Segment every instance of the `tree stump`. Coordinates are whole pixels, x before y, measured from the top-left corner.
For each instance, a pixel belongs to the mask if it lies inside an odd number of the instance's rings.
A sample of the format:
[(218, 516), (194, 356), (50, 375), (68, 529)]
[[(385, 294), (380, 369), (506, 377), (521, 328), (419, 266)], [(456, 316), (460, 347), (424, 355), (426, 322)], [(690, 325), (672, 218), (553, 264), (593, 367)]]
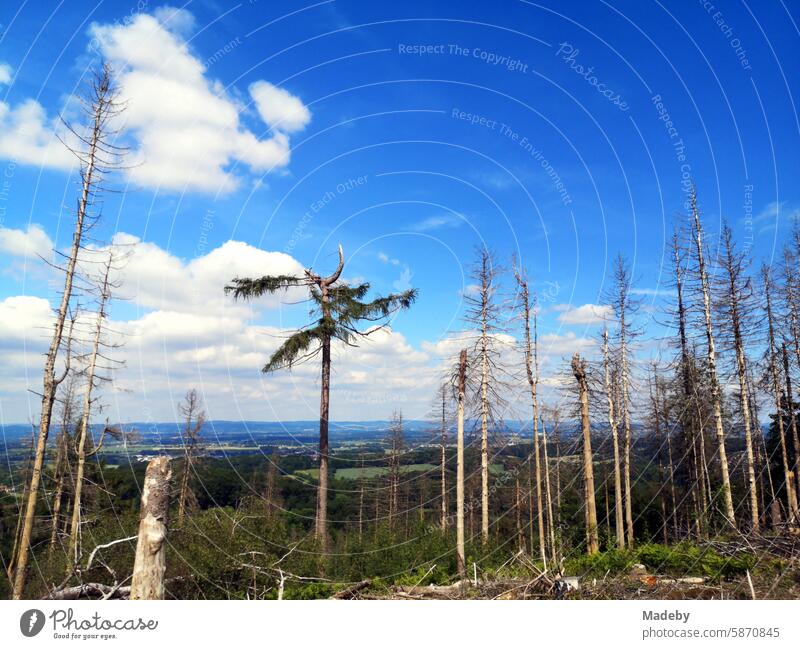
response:
[(166, 545), (170, 492), (171, 470), (169, 457), (158, 457), (149, 462), (146, 471), (141, 503), (139, 530), (131, 588), (130, 599), (148, 600), (163, 599), (164, 591), (164, 577), (166, 566)]

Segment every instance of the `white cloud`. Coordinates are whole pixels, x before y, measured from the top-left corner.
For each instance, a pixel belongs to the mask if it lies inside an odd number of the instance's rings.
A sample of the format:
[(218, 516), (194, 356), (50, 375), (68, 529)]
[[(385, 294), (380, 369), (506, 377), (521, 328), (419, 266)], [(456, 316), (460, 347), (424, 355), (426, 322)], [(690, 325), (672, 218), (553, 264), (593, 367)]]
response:
[[(231, 191), (240, 185), (242, 171), (234, 173), (232, 166), (261, 174), (285, 167), (290, 159), (289, 133), (303, 129), (311, 119), (310, 112), (300, 99), (264, 81), (255, 82), (250, 89), (256, 109), (271, 132), (265, 138), (244, 126), (241, 118), (246, 109), (219, 81), (209, 78), (204, 64), (191, 50), (184, 36), (193, 29), (193, 17), (187, 10), (162, 7), (152, 15), (140, 13), (125, 23), (93, 24), (89, 30), (93, 45), (113, 67), (120, 92), (119, 99), (126, 107), (117, 126), (122, 140), (131, 144), (127, 172), (134, 183), (144, 187), (174, 190), (194, 190), (210, 193)], [(32, 99), (14, 106), (0, 101), (0, 157), (38, 166), (69, 170), (74, 164), (74, 158), (55, 136), (64, 132), (59, 120), (48, 116), (42, 105)], [(5, 70), (10, 75), (10, 69), (0, 67), (0, 84)]]
[(275, 130), (291, 133), (303, 129), (310, 122), (311, 116), (310, 111), (299, 99), (285, 90), (265, 81), (258, 81), (250, 85), (249, 92), (263, 121)]
[(383, 252), (378, 252), (378, 258), (382, 263), (394, 265), (395, 266), (399, 266), (401, 262), (398, 259), (389, 257), (390, 256)]
[[(230, 298), (224, 295), (223, 288), (235, 277), (258, 277), (271, 274), (302, 275), (303, 266), (286, 253), (265, 251), (239, 241), (229, 241), (203, 255), (187, 262), (154, 244), (125, 233), (117, 233), (111, 244), (125, 259), (116, 282), (122, 284), (119, 293), (144, 309), (158, 309), (173, 312), (219, 313), (236, 308), (243, 312), (249, 312), (249, 307), (241, 303), (236, 307)], [(288, 294), (261, 298), (254, 303), (258, 307), (275, 307), (282, 301), (288, 301), (297, 296), (299, 288)]]
[(446, 214), (429, 217), (412, 225), (410, 229), (420, 232), (424, 232), (441, 229), (449, 229), (459, 227), (465, 223), (464, 218), (458, 215), (450, 214)]
[(10, 83), (13, 75), (13, 71), (10, 65), (6, 63), (0, 63), (0, 85), (6, 85)]
[(193, 189), (207, 192), (228, 191), (237, 187), (240, 180), (229, 170), (232, 163), (241, 162), (260, 174), (288, 165), (289, 143), (286, 133), (301, 129), (310, 119), (310, 113), (298, 98), (265, 82), (252, 84), (260, 95), (254, 98), (259, 112), (273, 131), (271, 137), (262, 140), (242, 125), (240, 119), (242, 108), (225, 90), (220, 83), (206, 77), (205, 66), (190, 50), (178, 29), (187, 29), (186, 11), (166, 9), (159, 12), (159, 18), (140, 13), (127, 25), (92, 25), (91, 32), (102, 53), (116, 69), (123, 100), (128, 103), (123, 117), (127, 129), (134, 132), (138, 145), (134, 156), (141, 164), (131, 170), (133, 181), (145, 186), (175, 189)]
[(785, 201), (774, 201), (765, 205), (760, 212), (753, 217), (754, 223), (763, 223), (767, 225), (774, 225), (780, 222), (791, 222), (800, 218), (800, 208), (792, 207)]
[(75, 165), (76, 159), (59, 140), (55, 133), (63, 135), (64, 130), (58, 120), (48, 118), (44, 109), (37, 101), (29, 99), (15, 106), (0, 100), (0, 157), (31, 165), (68, 170)]
[(38, 256), (45, 258), (50, 257), (53, 247), (53, 242), (41, 227), (36, 224), (30, 224), (26, 230), (22, 230), (6, 228), (0, 228), (0, 251), (9, 255), (28, 258)]
[(177, 33), (184, 35), (188, 34), (195, 28), (195, 18), (188, 10), (165, 5), (155, 9), (153, 13), (154, 17), (168, 29)]
[[(49, 334), (49, 327), (52, 322), (52, 311), (49, 303), (46, 299), (30, 296), (12, 296), (0, 301), (0, 346), (5, 347), (12, 341), (16, 343), (15, 348), (19, 348), (19, 341), (28, 340), (35, 341), (42, 340)], [(30, 362), (37, 362), (39, 358), (39, 349), (37, 348), (30, 358)]]
[(578, 307), (574, 307), (570, 305), (560, 305), (553, 310), (562, 311), (558, 317), (559, 322), (566, 325), (587, 325), (596, 324), (613, 319), (613, 312), (610, 306), (606, 305), (585, 304)]

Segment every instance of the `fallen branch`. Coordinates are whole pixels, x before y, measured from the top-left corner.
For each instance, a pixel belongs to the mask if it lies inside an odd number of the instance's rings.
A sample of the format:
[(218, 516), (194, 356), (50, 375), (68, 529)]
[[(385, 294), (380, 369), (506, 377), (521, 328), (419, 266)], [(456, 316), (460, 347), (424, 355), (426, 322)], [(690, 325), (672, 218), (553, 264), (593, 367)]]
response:
[(85, 570), (87, 573), (90, 569), (94, 558), (97, 552), (102, 549), (106, 549), (120, 543), (136, 540), (139, 536), (136, 535), (128, 537), (122, 539), (118, 539), (105, 544), (99, 545), (90, 553), (86, 566)]
[(368, 579), (355, 583), (348, 587), (333, 594), (331, 599), (352, 599), (353, 596), (360, 591), (366, 588), (370, 585), (372, 580)]
[(53, 592), (43, 599), (56, 600), (76, 600), (86, 598), (92, 599), (96, 598), (109, 599), (128, 599), (131, 590), (130, 586), (121, 587), (104, 585), (99, 583), (88, 583), (78, 586), (64, 588)]

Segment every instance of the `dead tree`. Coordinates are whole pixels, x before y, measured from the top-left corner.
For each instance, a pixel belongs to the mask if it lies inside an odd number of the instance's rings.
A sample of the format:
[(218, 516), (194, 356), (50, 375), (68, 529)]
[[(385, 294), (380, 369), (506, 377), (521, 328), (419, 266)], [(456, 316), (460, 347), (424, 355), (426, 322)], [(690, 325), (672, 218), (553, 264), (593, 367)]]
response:
[(457, 511), (456, 522), (457, 544), (456, 552), (458, 572), (462, 580), (466, 578), (464, 520), (464, 507), (465, 503), (464, 482), (465, 475), (464, 458), (464, 427), (467, 355), (467, 350), (461, 350), (456, 378), (457, 394), (457, 466), (456, 487)]
[(440, 388), (441, 406), (440, 439), (441, 450), (440, 471), (441, 504), (440, 509), (441, 518), (440, 521), (442, 531), (445, 532), (448, 525), (447, 520), (448, 516), (447, 497), (446, 464), (447, 422), (447, 387), (444, 382)]
[(69, 575), (78, 563), (80, 552), (80, 532), (83, 488), (87, 458), (97, 453), (102, 446), (106, 433), (111, 430), (108, 426), (104, 427), (99, 444), (93, 449), (88, 448), (91, 438), (91, 419), (95, 400), (94, 391), (98, 383), (108, 379), (99, 374), (101, 357), (105, 358), (101, 350), (103, 334), (108, 304), (111, 297), (112, 284), (110, 278), (113, 262), (113, 254), (109, 253), (104, 269), (98, 296), (98, 307), (92, 337), (91, 350), (86, 361), (85, 374), (85, 383), (80, 423), (76, 443), (76, 467), (67, 566), (67, 571)]
[(788, 411), (794, 451), (794, 469), (793, 476), (797, 490), (797, 476), (800, 475), (800, 437), (798, 434), (798, 424), (793, 403), (793, 394), (789, 358), (786, 343), (782, 342), (782, 355), (784, 371), (784, 377), (786, 388), (786, 408)]
[(572, 370), (578, 385), (579, 392), (581, 424), (583, 440), (583, 461), (587, 547), (587, 553), (591, 555), (599, 552), (599, 540), (596, 508), (590, 421), (589, 408), (589, 390), (586, 372), (586, 363), (577, 352), (572, 359)]
[(70, 451), (73, 443), (72, 432), (75, 426), (75, 416), (78, 406), (76, 402), (76, 379), (74, 373), (70, 373), (66, 383), (62, 383), (61, 398), (61, 418), (59, 435), (57, 441), (57, 452), (55, 470), (55, 477), (56, 485), (52, 501), (52, 519), (51, 536), (48, 551), (51, 555), (58, 542), (62, 523), (61, 518), (68, 476), (71, 472), (71, 455)]
[(544, 570), (547, 570), (547, 550), (545, 538), (545, 524), (542, 493), (542, 480), (539, 433), (539, 414), (537, 390), (539, 379), (538, 356), (538, 340), (537, 317), (535, 299), (532, 305), (527, 280), (524, 271), (515, 268), (514, 274), (518, 289), (518, 302), (523, 322), (523, 347), (525, 363), (525, 370), (531, 398), (534, 460), (535, 490), (539, 546), (539, 552)]
[(789, 455), (786, 440), (783, 406), (784, 402), (780, 374), (773, 307), (774, 286), (769, 267), (763, 264), (761, 271), (765, 314), (767, 321), (767, 330), (768, 334), (766, 356), (768, 375), (767, 379), (772, 390), (773, 400), (776, 412), (776, 424), (781, 452), (782, 467), (784, 475), (784, 485), (787, 496), (787, 509), (790, 521), (798, 522), (798, 502), (794, 475), (790, 467)]
[(477, 371), (477, 407), (481, 433), (481, 538), (483, 545), (489, 542), (490, 507), (489, 496), (489, 423), (494, 420), (493, 410), (502, 400), (498, 390), (498, 350), (497, 335), (500, 331), (499, 320), (500, 314), (496, 296), (497, 286), (497, 267), (490, 252), (484, 248), (478, 250), (478, 259), (473, 274), (476, 287), (475, 293), (464, 296), (468, 306), (465, 318), (467, 323), (476, 327), (478, 331), (472, 354), (475, 359), (472, 363)]
[(721, 263), (724, 274), (718, 308), (719, 312), (719, 320), (726, 335), (722, 338), (732, 346), (735, 358), (735, 367), (739, 385), (739, 402), (745, 438), (745, 449), (747, 461), (746, 471), (752, 531), (759, 533), (760, 520), (750, 404), (748, 378), (748, 361), (745, 349), (744, 328), (753, 325), (750, 321), (752, 291), (750, 280), (746, 275), (747, 263), (746, 256), (736, 251), (732, 231), (726, 223), (722, 231), (722, 250)]
[(614, 462), (615, 523), (617, 545), (620, 549), (625, 547), (625, 530), (623, 518), (623, 501), (618, 432), (618, 424), (615, 412), (615, 387), (612, 383), (611, 364), (608, 339), (609, 339), (607, 328), (603, 332), (604, 385), (607, 399), (608, 420), (612, 438)]
[(196, 462), (203, 449), (200, 443), (200, 434), (205, 422), (205, 416), (197, 390), (193, 388), (187, 391), (183, 403), (178, 406), (184, 421), (183, 433), (184, 459), (181, 476), (178, 506), (178, 521), (182, 524), (188, 511), (196, 506), (196, 498), (191, 488), (191, 476), (196, 470)]
[(628, 547), (633, 547), (634, 535), (632, 503), (631, 468), (631, 457), (632, 437), (630, 391), (631, 376), (630, 357), (631, 352), (630, 347), (635, 332), (632, 326), (632, 320), (638, 306), (630, 295), (631, 277), (625, 261), (621, 254), (616, 257), (613, 274), (613, 286), (610, 301), (617, 324), (616, 339), (616, 347), (619, 401), (619, 415), (623, 427), (622, 476), (624, 491), (625, 521), (626, 527), (626, 540)]
[(698, 278), (703, 308), (703, 321), (706, 340), (706, 348), (711, 400), (717, 442), (721, 476), (724, 514), (730, 526), (736, 529), (736, 523), (731, 488), (722, 411), (722, 397), (718, 374), (714, 330), (712, 322), (712, 310), (711, 293), (708, 272), (706, 268), (704, 234), (697, 202), (696, 192), (693, 188), (690, 198), (691, 218), (691, 229), (695, 247)]
[(388, 470), (389, 488), (389, 525), (393, 527), (399, 512), (399, 498), (401, 458), (404, 448), (403, 425), (402, 412), (396, 411), (393, 415), (389, 431), (389, 436), (387, 440), (389, 448)]
[(146, 470), (141, 500), (140, 519), (134, 566), (131, 587), (130, 599), (139, 600), (155, 600), (164, 598), (164, 576), (166, 569), (166, 548), (171, 482), (172, 475), (169, 458), (161, 456), (150, 461)]
[(542, 441), (546, 507), (549, 533), (548, 534), (552, 561), (554, 565), (558, 565), (556, 542), (551, 485), (550, 474), (550, 465), (548, 451), (548, 445), (547, 432), (543, 413), (540, 417), (541, 421)]
[(116, 134), (112, 129), (112, 123), (121, 111), (109, 66), (104, 66), (95, 76), (83, 104), (84, 113), (89, 123), (86, 133), (72, 131), (80, 145), (70, 148), (80, 163), (81, 191), (78, 199), (71, 246), (66, 258), (64, 284), (44, 367), (40, 418), (35, 458), (31, 475), (17, 557), (12, 594), (13, 599), (22, 598), (26, 582), (34, 519), (57, 388), (69, 371), (69, 353), (65, 355), (64, 371), (56, 376), (56, 364), (60, 352), (70, 305), (79, 253), (83, 248), (85, 233), (97, 216), (91, 212), (100, 191), (104, 175), (119, 166), (119, 158), (124, 151), (112, 143)]
[(676, 297), (676, 316), (678, 329), (679, 367), (682, 398), (679, 417), (685, 446), (689, 449), (693, 474), (690, 478), (690, 491), (696, 519), (696, 531), (699, 538), (705, 534), (704, 522), (707, 510), (706, 489), (705, 490), (707, 468), (705, 464), (705, 445), (702, 420), (697, 417), (697, 397), (693, 382), (693, 372), (694, 358), (690, 353), (687, 325), (687, 310), (684, 298), (684, 278), (681, 249), (677, 231), (672, 239)]

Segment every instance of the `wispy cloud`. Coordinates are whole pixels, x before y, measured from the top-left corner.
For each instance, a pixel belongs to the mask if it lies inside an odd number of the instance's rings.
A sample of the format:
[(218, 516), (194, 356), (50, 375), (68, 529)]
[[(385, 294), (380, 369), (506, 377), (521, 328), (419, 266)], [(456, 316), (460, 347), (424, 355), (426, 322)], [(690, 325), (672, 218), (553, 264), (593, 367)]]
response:
[(754, 223), (765, 225), (774, 225), (781, 222), (790, 222), (794, 220), (800, 219), (800, 208), (795, 206), (789, 206), (786, 201), (774, 201), (765, 205), (760, 212), (756, 214), (753, 218)]
[(453, 214), (446, 214), (429, 217), (412, 225), (411, 229), (418, 232), (424, 232), (441, 229), (453, 229), (461, 226), (465, 221), (464, 216)]
[(378, 258), (382, 263), (389, 264), (396, 266), (400, 266), (401, 261), (395, 258), (392, 258), (384, 252), (378, 252)]
[(613, 318), (613, 312), (610, 306), (606, 305), (598, 305), (589, 303), (576, 307), (569, 305), (558, 305), (558, 310), (562, 312), (558, 317), (559, 322), (568, 325), (583, 325), (598, 324)]

